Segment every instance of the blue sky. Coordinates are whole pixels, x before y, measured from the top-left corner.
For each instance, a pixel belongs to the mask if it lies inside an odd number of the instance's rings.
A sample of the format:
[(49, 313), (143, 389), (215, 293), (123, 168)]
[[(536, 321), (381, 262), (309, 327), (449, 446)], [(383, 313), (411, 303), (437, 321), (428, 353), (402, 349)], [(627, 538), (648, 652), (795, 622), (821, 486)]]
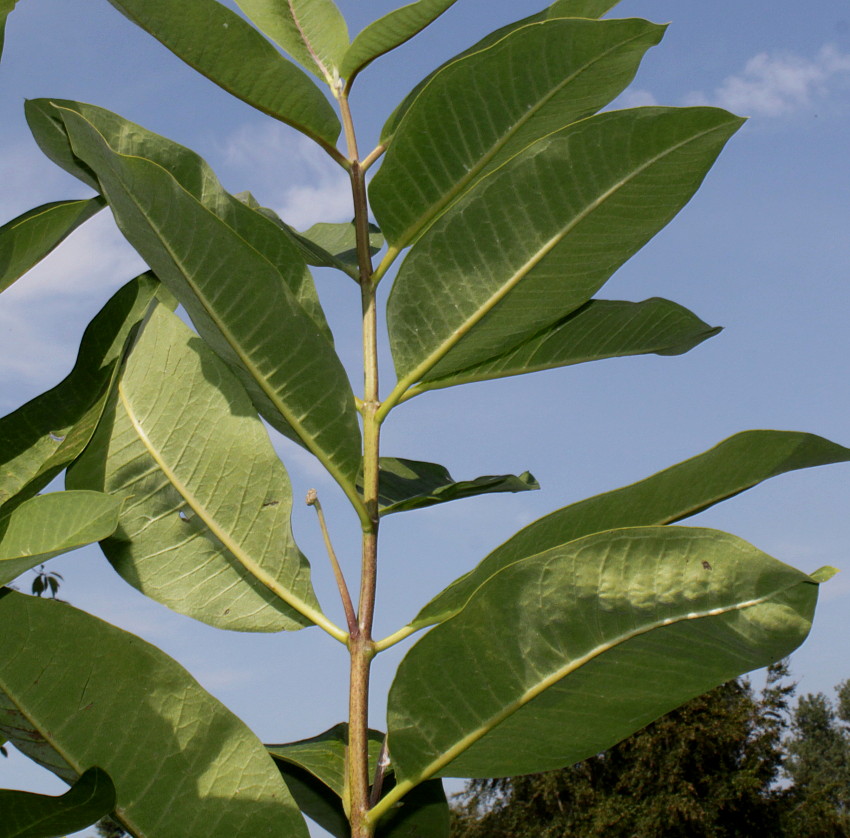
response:
[[(544, 488), (536, 493), (480, 498), (386, 519), (376, 631), (387, 633), (410, 618), (425, 601), (527, 522), (570, 502), (636, 480), (706, 449), (740, 429), (771, 428), (811, 431), (850, 446), (850, 328), (850, 164), (850, 8), (839, 0), (810, 0), (804, 9), (789, 0), (716, 0), (710, 4), (667, 0), (624, 0), (612, 14), (672, 23), (662, 44), (649, 53), (635, 83), (618, 105), (709, 103), (752, 117), (730, 143), (696, 197), (673, 223), (610, 280), (604, 296), (637, 300), (658, 295), (678, 301), (724, 332), (682, 357), (615, 360), (429, 394), (398, 409), (385, 429), (384, 453), (443, 463), (459, 478), (530, 469)], [(219, 91), (126, 21), (107, 2), (20, 0), (8, 23), (0, 76), (0, 217), (4, 221), (42, 202), (86, 194), (86, 189), (44, 159), (30, 138), (21, 112), (24, 98), (51, 96), (95, 102), (199, 151), (233, 192), (249, 189), (296, 227), (351, 216), (345, 176), (302, 137)], [(61, 593), (75, 604), (139, 634), (176, 657), (266, 740), (287, 741), (322, 731), (345, 716), (345, 658), (343, 651), (316, 630), (278, 636), (227, 635), (169, 612), (124, 585), (93, 547), (52, 562), (68, 580)], [(779, 477), (692, 520), (738, 534), (778, 558), (809, 571), (828, 563), (846, 570), (824, 588), (813, 635), (791, 662), (802, 691), (826, 690), (850, 674), (850, 466), (836, 466)], [(0, 298), (0, 411), (7, 412), (58, 381), (71, 366), (82, 329), (112, 291), (142, 267), (104, 212)], [(428, 32), (375, 64), (359, 79), (353, 100), (362, 148), (370, 148), (393, 105), (432, 67), (498, 26), (539, 8), (519, 0), (460, 0)], [(352, 577), (357, 559), (357, 523), (328, 480), (299, 448), (279, 443), (298, 498), (315, 485), (322, 497), (341, 559)], [(358, 381), (358, 301), (353, 284), (322, 273), (318, 286), (354, 381)], [(332, 581), (312, 515), (296, 504), (295, 536), (313, 563), (319, 596), (334, 613)], [(0, 760), (0, 786), (59, 791), (63, 785), (21, 759)], [(395, 4), (373, 0), (339, 2), (353, 33)], [(382, 725), (383, 697), (401, 650), (392, 650), (377, 662), (372, 724)]]

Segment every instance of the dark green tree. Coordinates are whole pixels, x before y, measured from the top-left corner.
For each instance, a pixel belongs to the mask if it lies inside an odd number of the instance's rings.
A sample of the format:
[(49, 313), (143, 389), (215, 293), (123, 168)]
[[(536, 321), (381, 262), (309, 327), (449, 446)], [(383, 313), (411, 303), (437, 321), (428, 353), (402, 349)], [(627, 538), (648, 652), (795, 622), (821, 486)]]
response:
[(790, 735), (786, 743), (788, 755), (784, 770), (791, 782), (788, 810), (783, 820), (783, 834), (791, 838), (843, 838), (850, 835), (850, 721), (850, 681), (845, 681), (837, 687), (837, 702), (833, 703), (824, 693), (808, 694), (800, 699), (794, 711)]
[(783, 761), (783, 734), (787, 724), (789, 701), (794, 687), (787, 682), (787, 667), (781, 663), (771, 668), (765, 690), (756, 695), (746, 680), (733, 680), (668, 714), (607, 752), (560, 771), (510, 779), (473, 781), (462, 796), (463, 804), (455, 810), (453, 838), (558, 838), (600, 836), (621, 836), (631, 838), (686, 838), (765, 835), (779, 835), (787, 792), (776, 788)]

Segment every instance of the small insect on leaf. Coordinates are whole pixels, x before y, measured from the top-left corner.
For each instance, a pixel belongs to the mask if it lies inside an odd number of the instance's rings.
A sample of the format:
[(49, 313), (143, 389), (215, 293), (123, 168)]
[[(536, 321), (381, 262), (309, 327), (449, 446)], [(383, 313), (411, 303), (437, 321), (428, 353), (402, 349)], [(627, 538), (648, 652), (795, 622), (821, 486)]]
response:
[(708, 561), (704, 560), (702, 562), (702, 567), (706, 570), (712, 570), (712, 566), (711, 565)]

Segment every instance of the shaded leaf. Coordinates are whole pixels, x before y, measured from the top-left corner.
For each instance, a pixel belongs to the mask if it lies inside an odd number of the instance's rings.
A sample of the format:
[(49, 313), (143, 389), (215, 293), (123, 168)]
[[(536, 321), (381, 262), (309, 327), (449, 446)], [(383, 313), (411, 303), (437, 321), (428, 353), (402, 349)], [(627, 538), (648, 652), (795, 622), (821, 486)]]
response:
[[(317, 737), (283, 745), (267, 745), (301, 810), (309, 817), (337, 838), (350, 838), (350, 829), (341, 798), (345, 788), (345, 767), (348, 731), (348, 723), (340, 723)], [(408, 793), (400, 805), (381, 821), (376, 832), (377, 838), (449, 838), (449, 812), (445, 794), (439, 781), (428, 781)], [(384, 735), (378, 731), (369, 730), (369, 776), (374, 776)], [(396, 785), (391, 768), (382, 785), (385, 793)]]
[(6, 585), (18, 576), (55, 556), (108, 537), (116, 530), (121, 504), (121, 500), (95, 491), (75, 491), (71, 492), (58, 492), (32, 498), (23, 503), (10, 513), (0, 516), (0, 586)]
[[(353, 395), (345, 372), (324, 329), (312, 282), (305, 284), (305, 265), (289, 237), (273, 222), (223, 190), (204, 162), (181, 146), (144, 131), (135, 132), (131, 123), (98, 108), (65, 102), (54, 111), (63, 120), (77, 156), (98, 173), (99, 183), (124, 234), (185, 308), (204, 339), (231, 365), (259, 410), (273, 426), (313, 452), (357, 504), (353, 486), (360, 460), (360, 433)], [(196, 247), (199, 240), (209, 243), (207, 247)]]
[[(335, 267), (356, 278), (358, 277), (358, 259), (356, 247), (356, 230), (353, 222), (348, 223), (317, 223), (302, 233), (294, 233), (302, 245), (304, 257), (310, 265), (322, 267)], [(369, 223), (370, 256), (376, 253), (384, 246), (384, 239), (378, 227)]]
[(85, 330), (76, 362), (70, 374), (57, 386), (32, 400), (0, 420), (0, 503), (4, 512), (42, 489), (80, 454), (92, 436), (114, 382), (128, 340), (134, 333), (153, 300), (162, 290), (153, 275), (148, 273), (133, 279), (116, 292)]
[[(591, 115), (618, 95), (633, 78), (645, 51), (660, 41), (665, 27), (639, 20), (594, 21), (581, 19), (554, 19), (526, 25), (491, 46), (447, 65), (421, 91), (396, 129), (381, 167), (371, 182), (369, 192), (375, 216), (391, 247), (400, 250), (413, 242), (480, 179), (538, 139)], [(514, 220), (517, 216), (511, 201), (503, 209)]]
[(426, 605), (411, 624), (418, 628), (442, 621), (461, 610), (477, 588), (492, 576), (525, 556), (554, 548), (590, 534), (617, 528), (670, 524), (689, 517), (771, 478), (790, 471), (834, 463), (850, 461), (850, 450), (818, 436), (796, 432), (755, 430), (736, 434), (707, 451), (634, 484), (586, 499), (556, 511), (527, 526), (487, 556), (474, 570), (457, 580)]
[(457, 0), (420, 0), (394, 10), (368, 25), (358, 34), (345, 54), (339, 73), (345, 78), (350, 80), (376, 58), (398, 47), (416, 35), (454, 4)]
[[(394, 111), (383, 127), (381, 135), (381, 142), (388, 142), (394, 133), (401, 119), (422, 90), (434, 76), (447, 66), (469, 55), (486, 49), (513, 32), (529, 24), (541, 22), (554, 17), (597, 17), (619, 3), (618, 0), (562, 0), (551, 7), (499, 28), (493, 31), (472, 46), (442, 64), (417, 84)], [(593, 10), (605, 6), (604, 10), (597, 15), (593, 14)]]
[(430, 776), (492, 777), (530, 773), (565, 767), (604, 750), (685, 701), (747, 671), (767, 665), (791, 653), (807, 636), (817, 596), (817, 584), (811, 577), (772, 558), (734, 536), (712, 530), (677, 527), (650, 527), (608, 531), (523, 557), (486, 581), (456, 617), (439, 625), (417, 643), (401, 663), (389, 696), (389, 740), (397, 775), (413, 783)]
[(535, 143), (480, 183), (433, 225), (411, 250), (400, 269), (387, 305), (392, 351), (400, 381), (397, 392), (422, 379), (443, 377), (499, 354), (543, 330), (586, 303), (615, 270), (667, 224), (693, 195), (728, 138), (743, 122), (725, 111), (709, 108), (644, 108), (598, 114)]
[[(199, 834), (254, 838), (259, 835), (275, 838), (307, 838), (305, 824), (274, 764), (252, 732), (217, 700), (205, 692), (181, 666), (147, 642), (58, 601), (33, 598), (6, 589), (0, 595), (0, 623), (3, 627), (4, 653), (0, 658), (0, 731), (22, 752), (71, 783), (88, 767), (96, 764), (110, 775), (116, 790), (115, 818), (133, 834), (178, 838)], [(32, 654), (32, 649), (50, 650), (48, 655)]]
[(106, 203), (98, 196), (90, 199), (53, 202), (28, 211), (0, 227), (0, 291), (4, 290), (46, 256), (79, 226), (99, 211)]
[(442, 378), (430, 379), (410, 391), (410, 395), (428, 390), (616, 357), (643, 354), (676, 355), (684, 353), (721, 331), (720, 327), (711, 327), (687, 309), (673, 302), (659, 298), (652, 298), (638, 303), (619, 301), (591, 300), (571, 314), (510, 350), (493, 358)]
[(309, 71), (332, 85), (339, 76), (339, 67), (349, 46), (349, 36), (346, 22), (333, 0), (236, 0), (237, 4), (260, 30), (277, 42), (283, 49)]
[(523, 472), (520, 476), (508, 475), (481, 476), (473, 480), (456, 482), (445, 467), (437, 464), (400, 458), (381, 457), (379, 468), (379, 511), (381, 515), (410, 510), (489, 493), (518, 492), (539, 489), (539, 485), (529, 472)]
[(275, 631), (301, 628), (321, 618), (309, 578), (309, 564), (298, 549), (291, 534), (291, 488), (288, 476), (246, 394), (229, 370), (179, 318), (162, 307), (156, 307), (128, 359), (115, 398), (85, 453), (68, 472), (68, 487), (98, 489), (126, 499), (115, 536), (102, 543), (104, 553), (123, 578), (149, 596), (175, 610), (221, 628), (248, 631)]
[(0, 790), (0, 810), (3, 814), (0, 824), (0, 838), (53, 838), (82, 830), (110, 812), (115, 807), (115, 790), (108, 774), (95, 766), (85, 771), (69, 791), (58, 797), (49, 796), (19, 791)]
[(276, 49), (240, 16), (215, 0), (182, 0), (178, 5), (171, 0), (108, 0), (124, 15), (152, 35), (185, 62), (233, 95), (259, 110), (296, 128), (327, 147), (333, 147), (341, 129), (339, 121), (331, 105), (320, 89), (298, 68), (279, 54)]

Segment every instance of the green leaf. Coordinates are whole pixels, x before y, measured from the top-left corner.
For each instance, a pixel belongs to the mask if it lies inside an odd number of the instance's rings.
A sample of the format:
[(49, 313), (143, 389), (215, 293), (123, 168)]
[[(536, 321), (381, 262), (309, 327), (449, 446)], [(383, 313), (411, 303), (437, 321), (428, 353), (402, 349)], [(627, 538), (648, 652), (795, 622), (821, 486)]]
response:
[(345, 55), (340, 68), (340, 75), (350, 80), (375, 59), (401, 45), (416, 35), (454, 4), (457, 0), (419, 0), (403, 7), (394, 10), (368, 25), (357, 35)]
[(0, 586), (7, 584), (21, 574), (55, 556), (108, 537), (116, 530), (121, 504), (121, 500), (92, 490), (91, 491), (58, 492), (32, 498), (8, 514), (0, 516)]
[(770, 557), (738, 538), (712, 530), (676, 527), (651, 527), (608, 531), (520, 559), (486, 581), (457, 616), (432, 630), (412, 648), (400, 665), (389, 696), (389, 744), (398, 776), (414, 783), (431, 776), (492, 777), (538, 772), (567, 766), (602, 751), (687, 700), (731, 678), (784, 657), (800, 645), (809, 632), (818, 586), (809, 576)]
[[(350, 829), (341, 797), (345, 794), (345, 773), (348, 731), (348, 723), (340, 723), (317, 737), (283, 745), (267, 745), (301, 811), (337, 838), (350, 838)], [(400, 805), (381, 821), (376, 832), (377, 838), (449, 838), (449, 808), (440, 781), (428, 781), (408, 793)], [(384, 734), (369, 730), (369, 776), (374, 777)], [(383, 788), (385, 793), (395, 786), (391, 767), (384, 779)]]
[[(356, 244), (356, 230), (353, 222), (347, 223), (317, 223), (302, 233), (294, 233), (301, 244), (304, 256), (309, 264), (320, 267), (334, 267), (344, 271), (355, 278), (359, 277)], [(384, 239), (378, 227), (369, 223), (370, 256), (376, 253), (384, 246)]]
[(0, 419), (0, 504), (3, 511), (37, 493), (79, 456), (91, 438), (113, 386), (126, 345), (161, 288), (152, 274), (143, 274), (125, 285), (110, 299), (85, 330), (76, 362), (70, 374), (57, 386)]
[(418, 628), (443, 621), (461, 610), (477, 588), (496, 573), (525, 556), (554, 548), (590, 534), (612, 529), (670, 524), (687, 518), (776, 476), (791, 471), (850, 460), (850, 450), (818, 436), (796, 432), (756, 430), (736, 434), (707, 451), (634, 484), (586, 499), (556, 511), (527, 526), (486, 557), (474, 570), (457, 580), (425, 606), (411, 624)]
[(5, 653), (0, 657), (0, 730), (19, 750), (71, 783), (87, 768), (95, 764), (108, 773), (116, 789), (115, 817), (134, 835), (180, 838), (199, 834), (252, 838), (307, 838), (306, 826), (273, 762), (252, 732), (173, 660), (144, 641), (61, 602), (30, 597), (7, 590), (0, 594), (0, 615)]
[[(445, 62), (418, 83), (394, 111), (382, 129), (381, 142), (388, 142), (394, 133), (401, 119), (422, 90), (433, 77), (447, 66), (469, 55), (481, 51), (494, 44), (513, 32), (529, 24), (541, 22), (554, 17), (597, 17), (618, 4), (619, 0), (568, 0), (562, 0), (551, 7), (499, 28), (490, 33), (472, 46)], [(594, 9), (603, 8), (598, 15), (592, 13)]]
[(619, 301), (592, 300), (563, 319), (504, 353), (488, 360), (446, 376), (433, 379), (428, 375), (423, 383), (408, 392), (411, 396), (424, 391), (466, 383), (510, 376), (609, 358), (643, 354), (676, 355), (684, 353), (721, 331), (720, 327), (711, 327), (687, 309), (673, 302), (659, 298), (652, 298), (638, 303)]
[(411, 250), (400, 269), (387, 305), (392, 351), (400, 381), (397, 392), (422, 379), (442, 377), (488, 359), (525, 340), (579, 308), (608, 280), (615, 270), (669, 222), (696, 191), (721, 148), (743, 120), (713, 108), (644, 108), (599, 114), (538, 141), (480, 183), (433, 225)]
[[(265, 745), (267, 749), (277, 762), (284, 762), (303, 768), (319, 780), (339, 797), (343, 796), (346, 783), (346, 760), (348, 736), (348, 723), (343, 722), (316, 736), (290, 743)], [(368, 733), (369, 747), (369, 774), (373, 777), (384, 737), (382, 732), (370, 729)]]
[(374, 214), (391, 247), (400, 250), (412, 243), (479, 180), (536, 140), (594, 113), (620, 93), (634, 77), (645, 50), (659, 42), (665, 27), (639, 20), (594, 21), (581, 19), (556, 19), (526, 25), (491, 46), (447, 65), (424, 87), (399, 124), (383, 162), (369, 189)]
[(349, 46), (349, 36), (346, 22), (333, 0), (236, 0), (237, 4), (260, 30), (277, 42), (283, 49), (309, 71), (332, 86), (339, 77), (339, 68)]
[(548, 18), (565, 17), (599, 18), (618, 4), (621, 0), (557, 0), (548, 10)]
[(98, 196), (90, 199), (53, 202), (28, 211), (0, 227), (0, 291), (4, 290), (46, 256), (79, 226), (99, 211), (106, 203)]
[(178, 5), (171, 0), (108, 0), (125, 16), (155, 37), (182, 60), (233, 95), (263, 112), (296, 128), (326, 147), (333, 147), (342, 128), (331, 105), (320, 89), (298, 68), (279, 54), (276, 49), (241, 17), (215, 0), (182, 0)]
[[(313, 452), (358, 505), (353, 485), (360, 462), (360, 434), (353, 394), (344, 369), (327, 336), (312, 282), (305, 282), (306, 267), (291, 239), (275, 223), (223, 190), (205, 163), (182, 147), (146, 131), (134, 131), (132, 124), (104, 110), (67, 102), (54, 110), (63, 120), (77, 156), (94, 172), (124, 234), (185, 308), (204, 339), (232, 366), (259, 410), (273, 426)], [(198, 240), (209, 243), (205, 248), (196, 247)]]
[(85, 453), (68, 472), (68, 487), (97, 489), (127, 499), (114, 537), (101, 544), (105, 554), (122, 577), (147, 595), (177, 611), (221, 628), (248, 631), (275, 631), (301, 628), (313, 621), (326, 622), (318, 608), (309, 579), (309, 565), (293, 541), (290, 521), (292, 497), (289, 479), (243, 389), (222, 362), (177, 316), (159, 306), (152, 314), (129, 357), (112, 404)]
[(0, 838), (52, 838), (79, 831), (94, 823), (113, 810), (115, 803), (115, 789), (107, 773), (94, 766), (84, 772), (70, 790), (60, 797), (55, 797), (19, 791), (0, 790), (0, 811), (4, 812), (0, 825)]
[(400, 458), (381, 457), (379, 467), (379, 511), (381, 515), (410, 510), (489, 493), (519, 492), (539, 489), (539, 485), (532, 475), (527, 471), (518, 476), (509, 475), (482, 476), (473, 480), (456, 482), (445, 467), (437, 464)]

